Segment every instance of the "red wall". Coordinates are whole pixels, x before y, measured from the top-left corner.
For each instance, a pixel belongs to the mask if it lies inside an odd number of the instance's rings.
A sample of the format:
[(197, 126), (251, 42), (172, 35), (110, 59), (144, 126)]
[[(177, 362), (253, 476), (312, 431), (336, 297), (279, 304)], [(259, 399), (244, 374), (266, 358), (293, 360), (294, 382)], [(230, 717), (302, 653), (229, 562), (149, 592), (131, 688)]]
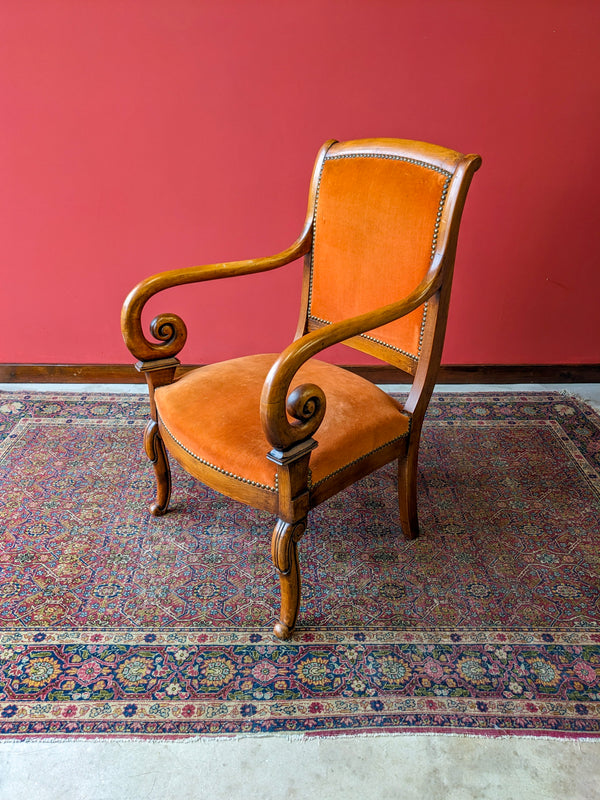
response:
[[(0, 232), (3, 299), (0, 362), (129, 362), (119, 331), (119, 309), (126, 292), (143, 276), (164, 268), (271, 254), (293, 241), (303, 221), (310, 169), (322, 141), (379, 135), (423, 139), (484, 156), (466, 207), (444, 361), (448, 363), (571, 363), (600, 361), (598, 228), (599, 224), (599, 56), (600, 4), (595, 0), (288, 0), (4, 0), (0, 5)], [(194, 362), (283, 347), (294, 328), (299, 269), (296, 264), (278, 274), (170, 291), (154, 310), (182, 312), (189, 324), (190, 341), (183, 355)], [(342, 359), (351, 364), (358, 357), (350, 350)]]

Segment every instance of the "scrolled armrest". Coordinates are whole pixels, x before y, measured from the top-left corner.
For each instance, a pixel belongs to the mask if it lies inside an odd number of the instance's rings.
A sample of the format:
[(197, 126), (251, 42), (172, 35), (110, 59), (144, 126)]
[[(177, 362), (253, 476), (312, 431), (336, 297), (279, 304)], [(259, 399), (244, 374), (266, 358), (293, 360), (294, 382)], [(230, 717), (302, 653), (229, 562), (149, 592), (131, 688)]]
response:
[[(409, 314), (425, 302), (440, 289), (442, 278), (441, 262), (435, 259), (425, 279), (411, 293), (401, 300), (367, 313), (314, 330), (295, 341), (284, 350), (274, 364), (266, 378), (261, 397), (261, 421), (267, 438), (274, 448), (284, 451), (313, 436), (321, 423), (325, 413), (326, 399), (321, 388), (313, 384), (305, 384), (297, 388), (288, 396), (289, 388), (295, 374), (305, 362), (324, 349)], [(290, 422), (288, 415), (297, 421)]]
[(185, 324), (181, 318), (177, 315), (169, 313), (165, 313), (154, 318), (150, 324), (150, 331), (155, 339), (164, 344), (152, 346), (162, 348), (160, 353), (164, 353), (164, 357), (169, 357), (174, 355), (179, 352), (183, 347), (187, 338), (187, 330)]
[(187, 336), (186, 326), (181, 318), (174, 314), (161, 314), (151, 322), (150, 331), (157, 342), (150, 342), (144, 334), (141, 319), (142, 312), (149, 299), (165, 289), (186, 284), (263, 272), (278, 268), (299, 258), (309, 251), (312, 239), (312, 228), (309, 219), (300, 237), (288, 248), (277, 255), (256, 259), (198, 266), (184, 269), (166, 271), (152, 276), (139, 283), (130, 293), (124, 303), (121, 315), (121, 328), (125, 343), (132, 354), (141, 361), (150, 361), (174, 357), (184, 346)]
[(310, 437), (317, 429), (323, 420), (326, 408), (326, 398), (321, 388), (314, 384), (302, 384), (294, 389), (289, 395), (286, 402), (286, 413), (295, 421), (291, 423), (291, 428), (294, 432), (294, 442), (302, 441)]

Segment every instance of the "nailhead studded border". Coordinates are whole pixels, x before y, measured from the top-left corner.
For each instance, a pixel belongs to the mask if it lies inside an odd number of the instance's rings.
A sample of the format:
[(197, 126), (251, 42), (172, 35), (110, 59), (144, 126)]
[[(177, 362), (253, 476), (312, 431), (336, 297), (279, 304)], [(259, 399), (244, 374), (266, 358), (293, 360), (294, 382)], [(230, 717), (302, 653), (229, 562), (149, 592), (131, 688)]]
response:
[[(438, 166), (416, 159), (391, 154), (369, 153), (345, 153), (336, 155), (325, 156), (323, 163), (330, 161), (353, 158), (376, 158), (401, 161), (419, 166), (439, 173), (446, 176), (442, 190), (434, 227), (434, 231), (430, 253), (430, 264), (436, 251), (440, 222), (447, 195), (449, 184), (452, 177), (452, 173)], [(420, 359), (427, 315), (427, 301), (423, 306), (423, 312), (419, 334), (417, 354), (414, 354), (365, 333), (358, 335), (362, 338), (367, 339), (416, 361)], [(308, 318), (323, 324), (332, 324), (330, 320), (325, 320), (315, 316), (311, 312), (314, 248), (314, 241), (311, 256), (308, 305)], [(316, 219), (323, 166), (322, 166), (315, 195), (315, 230), (314, 235), (315, 241), (317, 236)]]
[[(419, 355), (412, 354), (394, 345), (389, 344), (367, 334), (358, 334), (362, 338), (367, 339), (384, 346), (389, 349), (393, 350), (402, 354), (415, 361), (419, 361)], [(327, 325), (332, 324), (331, 321), (322, 319), (311, 314), (308, 314), (309, 318), (317, 322)], [(422, 342), (424, 321), (423, 319), (422, 327), (420, 332), (419, 353), (420, 355), (420, 347)], [(424, 310), (424, 317), (425, 315), (425, 308)], [(425, 302), (424, 306), (426, 306)]]
[[(273, 493), (278, 493), (278, 476), (276, 472), (275, 476), (275, 485), (274, 487), (244, 478), (231, 472), (225, 470), (215, 465), (200, 457), (180, 442), (171, 432), (162, 419), (160, 419), (161, 425), (173, 441), (185, 452), (204, 465), (214, 470), (219, 473), (249, 485), (266, 490)], [(355, 464), (396, 442), (409, 436), (411, 428), (412, 419), (409, 419), (409, 426), (406, 432), (392, 439), (360, 456), (352, 461), (347, 463), (325, 476), (315, 483), (312, 482), (312, 471), (309, 469), (308, 482), (309, 491)]]
[(270, 486), (256, 481), (252, 481), (236, 474), (225, 470), (211, 463), (195, 454), (179, 441), (171, 432), (161, 418), (161, 425), (175, 443), (184, 451), (205, 466), (210, 468), (219, 473), (251, 486), (266, 490), (273, 493), (278, 493), (278, 483), (277, 472), (275, 475), (275, 486)]
[(398, 160), (417, 165), (445, 175), (449, 178), (453, 177), (451, 172), (431, 163), (420, 160), (394, 154), (376, 153), (343, 153), (331, 155), (326, 154), (324, 160), (338, 160), (352, 158), (375, 158), (391, 160)]
[(310, 476), (309, 488), (312, 489), (317, 487), (324, 482), (355, 464), (398, 441), (407, 438), (410, 434), (412, 418), (409, 418), (409, 426), (406, 432), (390, 440), (346, 464), (324, 477), (315, 483), (312, 483), (312, 473)]

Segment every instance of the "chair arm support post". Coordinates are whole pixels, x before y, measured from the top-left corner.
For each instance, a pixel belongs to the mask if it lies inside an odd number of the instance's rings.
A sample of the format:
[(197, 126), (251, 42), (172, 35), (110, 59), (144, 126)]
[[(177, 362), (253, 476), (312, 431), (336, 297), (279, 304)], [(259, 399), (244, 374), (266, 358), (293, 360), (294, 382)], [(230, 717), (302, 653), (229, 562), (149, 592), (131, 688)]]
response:
[(151, 419), (157, 422), (157, 414), (154, 394), (156, 389), (162, 386), (167, 385), (173, 382), (177, 368), (180, 364), (179, 360), (175, 358), (163, 359), (143, 362), (139, 360), (134, 367), (145, 376), (149, 392)]
[(317, 442), (310, 438), (286, 451), (272, 450), (266, 458), (278, 465), (279, 505), (279, 517), (289, 522), (295, 522), (301, 518), (305, 518), (309, 510), (309, 495), (307, 489), (310, 453), (317, 446)]

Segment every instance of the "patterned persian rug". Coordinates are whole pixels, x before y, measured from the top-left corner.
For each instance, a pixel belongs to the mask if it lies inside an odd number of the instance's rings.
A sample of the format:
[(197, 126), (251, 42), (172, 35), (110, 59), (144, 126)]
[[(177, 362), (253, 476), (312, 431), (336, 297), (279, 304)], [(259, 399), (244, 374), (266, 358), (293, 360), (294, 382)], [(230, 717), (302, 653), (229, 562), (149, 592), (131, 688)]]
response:
[(276, 732), (292, 733), (443, 732), (600, 736), (600, 417), (582, 402), (557, 394), (444, 395), (434, 397), (427, 416), (420, 466), (421, 538), (405, 542), (397, 524), (394, 467), (385, 468), (317, 509), (300, 547), (304, 589), (299, 631), (290, 643), (277, 642), (270, 630), (278, 604), (278, 583), (269, 556), (272, 518), (210, 492), (175, 468), (172, 512), (158, 520), (145, 511), (155, 481), (140, 444), (148, 406), (145, 396), (2, 393), (0, 397), (0, 731), (5, 737), (171, 737)]

